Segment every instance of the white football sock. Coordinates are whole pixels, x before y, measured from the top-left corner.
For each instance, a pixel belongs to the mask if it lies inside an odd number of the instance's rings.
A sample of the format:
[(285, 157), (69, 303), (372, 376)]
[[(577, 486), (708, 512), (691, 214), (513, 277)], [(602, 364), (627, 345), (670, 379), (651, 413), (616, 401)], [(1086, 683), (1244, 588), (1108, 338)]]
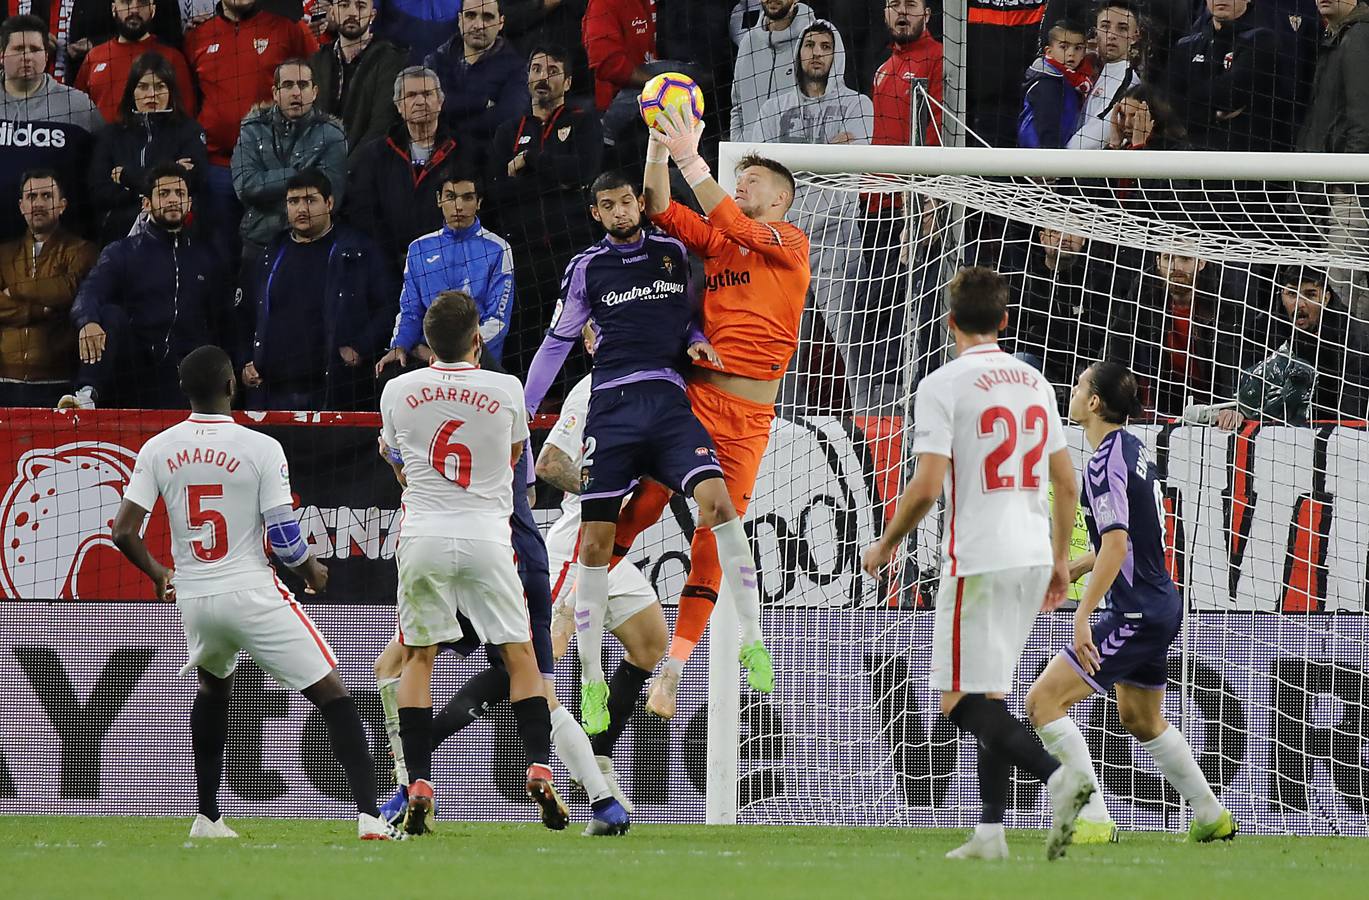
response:
[(570, 775), (584, 787), (592, 802), (611, 796), (611, 792), (596, 760), (590, 741), (581, 726), (565, 708), (559, 705), (551, 711), (551, 735), (557, 757), (564, 763)]
[(400, 677), (377, 679), (377, 684), (383, 709), (387, 739), (393, 755), (394, 773), (397, 785), (407, 787), (410, 782), (404, 758), (400, 730), (397, 697), (397, 693)]
[(975, 826), (974, 835), (975, 839), (996, 839), (1000, 837), (1005, 837), (1005, 829), (1003, 823), (980, 823)]
[(577, 651), (581, 665), (581, 682), (606, 681), (602, 665), (602, 642), (608, 603), (608, 566), (589, 567), (581, 563), (578, 567), (575, 588), (575, 616), (577, 636)]
[(1210, 787), (1195, 759), (1190, 746), (1181, 732), (1172, 725), (1156, 738), (1140, 744), (1156, 762), (1164, 776), (1192, 807), (1197, 821), (1204, 824), (1215, 822), (1221, 815), (1223, 808)]
[(1047, 751), (1067, 765), (1087, 773), (1095, 788), (1095, 791), (1079, 815), (1089, 822), (1111, 821), (1085, 739), (1072, 718), (1067, 715), (1037, 729), (1037, 733)]
[(735, 603), (740, 624), (742, 645), (745, 646), (762, 640), (760, 621), (760, 603), (754, 557), (739, 517), (711, 528), (717, 544), (718, 553), (724, 578)]

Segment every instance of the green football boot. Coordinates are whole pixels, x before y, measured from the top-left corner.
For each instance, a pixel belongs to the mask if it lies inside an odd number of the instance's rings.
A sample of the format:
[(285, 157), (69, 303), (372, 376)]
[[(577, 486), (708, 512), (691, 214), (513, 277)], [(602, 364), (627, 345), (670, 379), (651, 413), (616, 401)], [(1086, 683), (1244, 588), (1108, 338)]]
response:
[(1227, 841), (1234, 839), (1238, 830), (1238, 824), (1230, 812), (1224, 809), (1218, 819), (1212, 823), (1202, 824), (1195, 819), (1190, 825), (1188, 837), (1188, 842), (1201, 843), (1206, 843), (1220, 840)]
[(774, 690), (774, 673), (770, 654), (761, 641), (742, 647), (739, 657), (741, 664), (746, 668), (748, 682), (752, 689), (763, 694), (771, 694)]
[(586, 735), (595, 735), (606, 731), (610, 723), (610, 716), (607, 705), (609, 694), (608, 686), (604, 680), (584, 682), (581, 689), (581, 718)]

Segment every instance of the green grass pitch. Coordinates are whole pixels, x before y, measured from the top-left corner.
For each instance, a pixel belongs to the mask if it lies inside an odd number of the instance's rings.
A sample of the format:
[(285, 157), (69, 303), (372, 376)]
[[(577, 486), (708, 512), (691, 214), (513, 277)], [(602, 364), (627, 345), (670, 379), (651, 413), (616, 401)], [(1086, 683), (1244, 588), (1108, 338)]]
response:
[(236, 841), (188, 841), (189, 819), (60, 817), (0, 817), (0, 879), (6, 897), (36, 897), (207, 900), (214, 898), (480, 897), (545, 899), (642, 897), (759, 898), (979, 897), (1025, 900), (1070, 898), (1276, 898), (1318, 900), (1369, 896), (1369, 839), (1239, 837), (1231, 844), (1189, 846), (1177, 835), (1126, 833), (1118, 846), (1075, 847), (1058, 863), (1044, 862), (1041, 832), (1011, 831), (1011, 862), (982, 863), (942, 859), (966, 832), (916, 829), (636, 826), (628, 836), (612, 839), (583, 839), (576, 830), (550, 834), (539, 826), (439, 822), (437, 834), (397, 844), (357, 841), (352, 821), (230, 819), (242, 837)]

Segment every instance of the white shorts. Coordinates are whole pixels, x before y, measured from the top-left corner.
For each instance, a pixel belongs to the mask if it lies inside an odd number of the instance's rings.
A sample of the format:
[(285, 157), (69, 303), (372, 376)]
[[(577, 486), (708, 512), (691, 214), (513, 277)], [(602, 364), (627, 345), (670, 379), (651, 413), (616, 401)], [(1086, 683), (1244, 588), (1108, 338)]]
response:
[(1015, 670), (1044, 600), (1052, 569), (1048, 566), (1030, 566), (955, 578), (943, 575), (936, 600), (932, 655), (929, 682), (934, 690), (973, 693), (1009, 693), (1013, 685)]
[(495, 644), (524, 643), (531, 641), (530, 625), (523, 589), (517, 573), (512, 546), (501, 542), (430, 536), (400, 537), (396, 552), (399, 582), (397, 608), (401, 644), (418, 648), (458, 640), (464, 635), (457, 619), (458, 612), (467, 616), (482, 642)]
[[(609, 571), (608, 580), (609, 601), (605, 621), (605, 630), (612, 632), (641, 611), (659, 602), (655, 591), (637, 566), (626, 560)], [(549, 560), (549, 569), (552, 574), (552, 592), (553, 606), (559, 603), (570, 603), (573, 609), (575, 600), (574, 591), (577, 561), (552, 555)]]
[(337, 666), (332, 650), (303, 609), (284, 587), (262, 588), (195, 597), (178, 597), (176, 602), (185, 632), (189, 659), (181, 674), (199, 668), (218, 678), (226, 678), (236, 670), (240, 650), (245, 652), (284, 689), (300, 690), (319, 682)]

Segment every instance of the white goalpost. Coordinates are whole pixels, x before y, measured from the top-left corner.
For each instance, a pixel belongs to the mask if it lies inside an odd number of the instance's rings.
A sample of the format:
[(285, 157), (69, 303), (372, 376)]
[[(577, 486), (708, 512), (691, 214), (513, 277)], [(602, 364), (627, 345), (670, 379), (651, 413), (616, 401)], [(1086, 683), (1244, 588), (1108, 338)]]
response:
[[(938, 715), (926, 682), (940, 523), (935, 512), (910, 539), (891, 577), (877, 585), (858, 573), (859, 550), (880, 532), (913, 462), (904, 440), (918, 379), (947, 358), (942, 293), (958, 268), (985, 264), (1006, 276), (1012, 290), (1004, 347), (1041, 367), (1063, 400), (1078, 370), (1104, 355), (1127, 362), (1141, 377), (1147, 414), (1134, 424), (1161, 472), (1170, 567), (1186, 603), (1184, 636), (1172, 651), (1166, 714), (1185, 731), (1217, 792), (1250, 832), (1369, 834), (1369, 615), (1369, 487), (1360, 485), (1369, 450), (1364, 424), (1369, 393), (1369, 223), (1369, 155), (1040, 150), (722, 143), (718, 181), (731, 192), (737, 161), (753, 151), (793, 170), (800, 188), (790, 216), (812, 240), (813, 279), (798, 358), (783, 384), (777, 424), (747, 520), (759, 563), (766, 635), (775, 657), (777, 693), (757, 698), (741, 682), (736, 611), (724, 588), (709, 626), (705, 819), (709, 824), (972, 825), (978, 810), (968, 749)], [(1111, 699), (1096, 698), (1077, 707), (1114, 817), (1126, 829), (1181, 829), (1187, 812), (1125, 735)], [(1068, 638), (1069, 616), (1043, 616), (1018, 672), (1022, 689)], [(1009, 825), (1040, 826), (1049, 812), (1035, 785), (1015, 782)], [(800, 515), (785, 518), (771, 495), (807, 497)], [(1087, 448), (1074, 428), (1070, 447), (1079, 465)]]

